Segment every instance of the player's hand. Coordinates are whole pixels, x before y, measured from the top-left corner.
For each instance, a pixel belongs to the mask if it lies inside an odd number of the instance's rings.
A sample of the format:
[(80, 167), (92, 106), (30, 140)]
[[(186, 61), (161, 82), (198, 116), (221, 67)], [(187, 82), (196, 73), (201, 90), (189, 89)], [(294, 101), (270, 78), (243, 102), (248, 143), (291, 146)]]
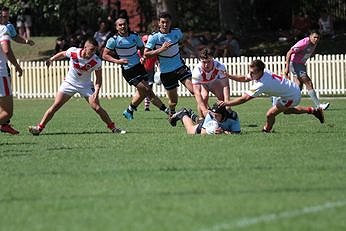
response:
[(227, 103), (228, 102), (218, 100), (217, 103), (219, 107), (226, 106), (228, 106)]
[(215, 129), (215, 134), (223, 134), (224, 132), (224, 130), (220, 127), (219, 127)]
[(18, 71), (18, 77), (21, 77), (23, 73), (23, 70), (22, 69), (19, 65), (15, 67), (16, 71), (17, 73)]
[(162, 45), (161, 49), (162, 47), (162, 50), (167, 50), (172, 44), (172, 42), (165, 41)]
[(285, 78), (291, 80), (291, 78), (289, 74), (290, 73), (284, 72), (283, 75)]
[(123, 64), (128, 64), (128, 59), (119, 59), (118, 64), (122, 65)]
[(45, 63), (47, 67), (48, 68), (51, 64), (53, 62), (49, 59), (47, 59)]

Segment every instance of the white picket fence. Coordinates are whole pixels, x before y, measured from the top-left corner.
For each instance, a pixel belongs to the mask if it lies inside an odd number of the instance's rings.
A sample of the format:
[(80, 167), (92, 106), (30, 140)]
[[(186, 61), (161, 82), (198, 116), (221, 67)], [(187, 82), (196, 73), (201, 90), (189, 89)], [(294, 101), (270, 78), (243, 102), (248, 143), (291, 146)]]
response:
[[(55, 94), (64, 78), (68, 68), (68, 61), (62, 61), (54, 62), (49, 69), (45, 66), (45, 62), (41, 61), (32, 61), (28, 62), (19, 62), (23, 70), (23, 77), (18, 77), (13, 66), (11, 66), (12, 82), (12, 88), (14, 97), (21, 98), (53, 98)], [(315, 88), (320, 95), (346, 95), (346, 54), (341, 55), (317, 55), (309, 60), (307, 64), (308, 72), (313, 81)], [(134, 87), (129, 86), (122, 76), (120, 66), (107, 62), (103, 61), (102, 67), (103, 77), (103, 84), (101, 90), (101, 97), (113, 98), (114, 97), (129, 97), (133, 95), (135, 91)], [(225, 64), (229, 72), (235, 74), (246, 74), (248, 71), (248, 64), (255, 59), (260, 59), (266, 63), (266, 67), (275, 73), (280, 74), (284, 71), (284, 61), (285, 57), (281, 56), (249, 57), (241, 57), (233, 58), (220, 58), (219, 60)], [(231, 96), (237, 96), (249, 88), (250, 83), (240, 83), (230, 80)], [(154, 84), (154, 92), (160, 97), (165, 96), (165, 91), (162, 85), (158, 84)], [(185, 59), (186, 64), (192, 69), (198, 63), (198, 59)], [(180, 96), (191, 96), (185, 87), (182, 86), (177, 89)], [(307, 94), (305, 88), (302, 94)]]

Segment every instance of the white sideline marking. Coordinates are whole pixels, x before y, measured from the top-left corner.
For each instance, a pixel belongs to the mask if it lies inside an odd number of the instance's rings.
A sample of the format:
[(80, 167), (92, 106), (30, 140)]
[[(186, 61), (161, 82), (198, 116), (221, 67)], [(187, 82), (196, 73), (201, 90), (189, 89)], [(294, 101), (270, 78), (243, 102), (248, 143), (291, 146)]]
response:
[(260, 223), (271, 222), (281, 219), (285, 219), (289, 218), (298, 217), (307, 214), (315, 213), (320, 212), (324, 210), (331, 209), (339, 207), (343, 207), (346, 206), (346, 201), (337, 201), (335, 202), (327, 202), (323, 204), (309, 207), (304, 207), (300, 209), (288, 211), (285, 211), (277, 213), (265, 214), (260, 216), (254, 217), (245, 217), (234, 221), (229, 223), (217, 224), (209, 228), (202, 229), (201, 231), (217, 231), (233, 229), (238, 228), (242, 228), (246, 227)]

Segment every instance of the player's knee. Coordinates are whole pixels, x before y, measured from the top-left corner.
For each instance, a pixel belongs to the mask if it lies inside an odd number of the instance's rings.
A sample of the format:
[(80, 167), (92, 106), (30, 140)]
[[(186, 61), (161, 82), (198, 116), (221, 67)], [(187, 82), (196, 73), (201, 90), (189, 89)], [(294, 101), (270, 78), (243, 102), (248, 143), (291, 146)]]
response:
[(1, 120), (5, 121), (10, 119), (13, 115), (13, 111), (8, 111), (3, 110), (0, 114), (1, 114)]
[(175, 108), (177, 104), (177, 102), (169, 102), (169, 106), (170, 108), (174, 107)]

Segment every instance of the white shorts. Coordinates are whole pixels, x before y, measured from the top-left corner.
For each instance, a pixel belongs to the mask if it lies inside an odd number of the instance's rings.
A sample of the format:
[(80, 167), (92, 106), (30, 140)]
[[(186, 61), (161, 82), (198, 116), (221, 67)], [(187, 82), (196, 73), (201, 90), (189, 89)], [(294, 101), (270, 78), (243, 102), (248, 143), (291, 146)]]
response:
[(276, 105), (279, 105), (284, 106), (288, 108), (292, 108), (296, 106), (300, 103), (301, 97), (301, 95), (295, 95), (294, 97), (287, 99), (289, 98), (285, 98), (277, 97)]
[(10, 96), (12, 95), (11, 82), (11, 78), (9, 77), (0, 77), (0, 97)]
[(61, 84), (61, 85), (59, 89), (60, 92), (62, 92), (67, 95), (75, 95), (73, 94), (78, 93), (83, 97), (87, 97), (91, 96), (94, 92), (94, 86), (92, 82), (87, 84), (82, 87), (83, 86), (75, 86), (65, 81)]

